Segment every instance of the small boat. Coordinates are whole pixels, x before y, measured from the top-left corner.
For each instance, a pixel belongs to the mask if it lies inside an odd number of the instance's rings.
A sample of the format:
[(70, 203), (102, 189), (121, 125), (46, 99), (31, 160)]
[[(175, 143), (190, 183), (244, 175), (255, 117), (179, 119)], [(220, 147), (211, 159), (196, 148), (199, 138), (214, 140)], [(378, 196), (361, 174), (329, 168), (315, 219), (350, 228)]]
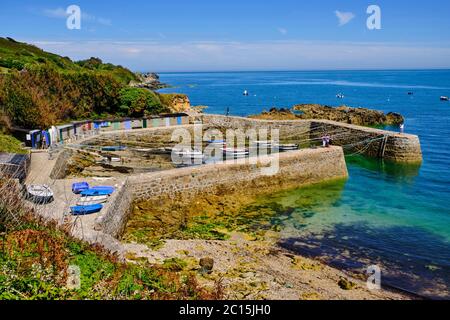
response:
[(449, 101), (450, 99), (449, 97), (445, 96), (441, 96), (440, 99), (442, 101)]
[(280, 152), (292, 151), (297, 150), (299, 149), (299, 145), (295, 144), (282, 144), (277, 146)]
[(414, 95), (414, 93), (412, 92), (408, 92), (408, 95)]
[(92, 204), (94, 205), (78, 206), (71, 207), (71, 211), (72, 215), (87, 215), (96, 213), (102, 210), (103, 206), (104, 205), (98, 204)]
[(230, 148), (223, 148), (221, 149), (224, 155), (228, 157), (231, 156), (235, 157), (236, 158), (241, 157), (245, 157), (249, 155), (249, 151), (248, 149)]
[(81, 192), (89, 189), (89, 184), (86, 182), (82, 182), (78, 183), (74, 183), (72, 186), (72, 192), (75, 194), (80, 194)]
[(261, 148), (270, 148), (272, 146), (273, 142), (271, 141), (254, 141), (253, 144)]
[(106, 147), (102, 147), (102, 151), (108, 151), (112, 152), (117, 151), (125, 151), (127, 148), (124, 146), (104, 146)]
[(113, 157), (111, 158), (111, 162), (115, 162), (116, 163), (121, 162), (121, 158)]
[(248, 90), (245, 90), (243, 93), (244, 96), (249, 96), (249, 94)]
[(44, 204), (52, 202), (54, 199), (54, 194), (50, 187), (46, 185), (29, 185), (26, 187), (27, 195), (27, 199), (35, 203), (40, 204)]
[(115, 190), (107, 189), (96, 189), (92, 188), (81, 192), (81, 196), (85, 197), (94, 196), (107, 196), (111, 195), (114, 191)]
[(225, 140), (210, 140), (205, 142), (210, 146), (219, 146), (226, 147), (226, 143), (227, 144)]
[(114, 193), (115, 189), (115, 187), (111, 186), (95, 186), (90, 188), (92, 189), (90, 190), (97, 190), (109, 192), (110, 194)]
[(191, 151), (187, 150), (178, 150), (174, 149), (173, 151), (172, 149), (172, 153), (180, 157), (188, 159), (202, 159), (205, 157), (203, 153), (201, 151), (195, 150)]
[(345, 98), (344, 94), (340, 93), (335, 96), (340, 99), (341, 99)]
[(84, 206), (98, 204), (104, 203), (108, 201), (109, 196), (105, 195), (103, 196), (97, 196), (83, 197), (77, 202), (77, 206)]

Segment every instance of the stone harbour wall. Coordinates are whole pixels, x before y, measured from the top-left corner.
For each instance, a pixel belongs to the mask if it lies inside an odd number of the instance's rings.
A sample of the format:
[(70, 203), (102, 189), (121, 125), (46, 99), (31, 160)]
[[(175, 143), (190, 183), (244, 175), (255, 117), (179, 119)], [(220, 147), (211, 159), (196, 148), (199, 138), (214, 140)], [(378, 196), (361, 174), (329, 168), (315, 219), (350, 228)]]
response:
[(120, 185), (110, 198), (109, 202), (111, 203), (107, 210), (98, 217), (96, 219), (94, 228), (96, 231), (100, 231), (115, 238), (119, 238), (123, 233), (130, 214), (133, 198), (128, 180), (126, 180)]
[(250, 163), (248, 159), (232, 160), (221, 163), (205, 165), (198, 167), (191, 167), (155, 173), (148, 173), (130, 177), (129, 181), (135, 201), (146, 200), (163, 195), (176, 197), (182, 194), (185, 199), (191, 198), (200, 193), (213, 193), (250, 192), (254, 195), (272, 190), (280, 190), (333, 180), (347, 178), (348, 174), (342, 147), (332, 147), (330, 148), (306, 149), (292, 152), (279, 154), (279, 170), (273, 175), (266, 175), (264, 169), (266, 160), (273, 159), (268, 156), (260, 158), (262, 162), (255, 164)]
[(327, 120), (288, 120), (284, 121), (274, 120), (264, 120), (236, 117), (229, 117), (218, 115), (205, 115), (193, 119), (202, 121), (204, 125), (221, 129), (241, 129), (245, 130), (251, 128), (255, 129), (262, 128), (280, 130), (280, 140), (296, 140), (304, 141), (308, 140), (320, 143), (321, 137), (328, 133), (332, 136), (334, 145), (345, 146), (345, 151), (349, 153), (360, 153), (368, 156), (396, 162), (413, 163), (419, 163), (423, 160), (419, 137), (415, 135), (394, 133), (395, 132), (353, 125)]

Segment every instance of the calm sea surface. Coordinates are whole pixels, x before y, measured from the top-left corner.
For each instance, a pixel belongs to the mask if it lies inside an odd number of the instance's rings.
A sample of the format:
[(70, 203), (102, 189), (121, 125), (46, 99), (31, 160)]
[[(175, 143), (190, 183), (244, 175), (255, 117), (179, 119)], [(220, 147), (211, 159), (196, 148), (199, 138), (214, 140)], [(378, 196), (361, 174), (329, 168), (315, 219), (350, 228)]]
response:
[[(188, 94), (193, 105), (208, 105), (207, 113), (224, 114), (229, 107), (232, 115), (247, 116), (275, 107), (289, 107), (301, 103), (316, 103), (337, 106), (341, 104), (402, 113), (406, 119), (406, 131), (420, 136), (425, 160), (420, 167), (391, 164), (356, 156), (347, 157), (350, 177), (347, 182), (285, 192), (263, 199), (259, 205), (276, 210), (277, 216), (276, 222), (283, 224), (281, 245), (292, 250), (319, 258), (335, 266), (356, 270), (364, 270), (370, 263), (382, 266), (384, 283), (429, 297), (450, 299), (450, 102), (440, 102), (440, 95), (450, 96), (450, 71), (354, 71), (279, 72), (205, 73), (179, 73), (161, 74), (161, 80), (176, 87), (161, 92), (176, 92)], [(336, 93), (343, 93), (346, 97), (342, 100), (336, 98)], [(241, 95), (245, 89), (251, 93), (248, 97)], [(408, 95), (411, 90), (415, 95)]]

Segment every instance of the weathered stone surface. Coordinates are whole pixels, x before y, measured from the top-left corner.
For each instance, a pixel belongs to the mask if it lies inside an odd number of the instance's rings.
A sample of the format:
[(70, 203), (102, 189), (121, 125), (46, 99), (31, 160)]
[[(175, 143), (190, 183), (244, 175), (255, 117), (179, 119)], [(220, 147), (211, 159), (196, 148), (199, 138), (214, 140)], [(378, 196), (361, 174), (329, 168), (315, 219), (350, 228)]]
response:
[(324, 134), (328, 133), (332, 136), (333, 144), (340, 146), (346, 146), (346, 152), (353, 153), (357, 152), (372, 157), (381, 158), (390, 161), (408, 163), (421, 163), (423, 159), (419, 138), (415, 135), (395, 133), (395, 132), (359, 126), (328, 120), (263, 120), (238, 117), (229, 117), (217, 115), (206, 115), (196, 118), (202, 120), (204, 124), (212, 127), (224, 129), (233, 128), (240, 128), (241, 130), (264, 128), (268, 130), (275, 129), (279, 129), (281, 140), (290, 140), (319, 141)]
[(199, 264), (201, 268), (201, 271), (205, 273), (211, 273), (214, 267), (214, 259), (208, 257), (200, 259), (200, 260)]
[(367, 126), (386, 125), (397, 125), (404, 122), (404, 118), (400, 115), (392, 112), (386, 115), (383, 112), (364, 108), (354, 108), (346, 106), (341, 106), (336, 108), (317, 104), (301, 104), (296, 106), (292, 109), (303, 112), (298, 118), (305, 119), (329, 120), (357, 125)]

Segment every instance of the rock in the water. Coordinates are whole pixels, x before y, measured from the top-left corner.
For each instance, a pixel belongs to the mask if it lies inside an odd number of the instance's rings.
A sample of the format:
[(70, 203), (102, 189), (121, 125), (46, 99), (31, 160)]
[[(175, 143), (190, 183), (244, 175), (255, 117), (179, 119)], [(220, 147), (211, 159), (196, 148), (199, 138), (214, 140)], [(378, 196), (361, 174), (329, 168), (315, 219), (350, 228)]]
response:
[(363, 108), (353, 108), (345, 106), (341, 106), (336, 108), (317, 104), (302, 104), (294, 107), (294, 110), (301, 112), (300, 118), (305, 119), (320, 119), (336, 121), (351, 124), (365, 126), (390, 125), (397, 125), (404, 122), (404, 118), (398, 113), (388, 113), (387, 115), (380, 111)]
[(202, 258), (199, 263), (201, 268), (201, 272), (207, 273), (211, 273), (214, 267), (214, 260), (211, 258)]

